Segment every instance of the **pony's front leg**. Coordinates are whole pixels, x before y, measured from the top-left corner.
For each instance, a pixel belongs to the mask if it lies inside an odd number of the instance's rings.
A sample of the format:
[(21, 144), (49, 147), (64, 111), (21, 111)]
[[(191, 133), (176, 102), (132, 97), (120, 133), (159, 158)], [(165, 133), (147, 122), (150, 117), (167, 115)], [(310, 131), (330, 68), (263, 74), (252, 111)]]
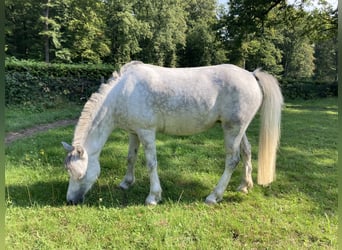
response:
[(251, 153), (251, 146), (247, 138), (246, 134), (244, 134), (244, 135), (241, 142), (241, 153), (243, 161), (244, 169), (243, 175), (242, 176), (242, 180), (240, 185), (238, 188), (239, 191), (246, 193), (248, 193), (248, 189), (252, 188), (253, 187), (252, 172)]
[(159, 177), (157, 171), (157, 159), (156, 152), (155, 135), (155, 131), (146, 130), (142, 130), (138, 132), (140, 140), (141, 141), (144, 147), (145, 154), (147, 167), (149, 173), (150, 181), (150, 192), (148, 196), (145, 201), (146, 205), (156, 205), (161, 199), (161, 194), (162, 190), (160, 184)]
[(138, 151), (140, 143), (138, 136), (135, 134), (130, 134), (129, 139), (129, 147), (127, 161), (127, 171), (125, 176), (123, 180), (119, 185), (121, 189), (127, 190), (129, 187), (133, 185), (135, 181), (134, 168), (135, 164), (137, 160)]

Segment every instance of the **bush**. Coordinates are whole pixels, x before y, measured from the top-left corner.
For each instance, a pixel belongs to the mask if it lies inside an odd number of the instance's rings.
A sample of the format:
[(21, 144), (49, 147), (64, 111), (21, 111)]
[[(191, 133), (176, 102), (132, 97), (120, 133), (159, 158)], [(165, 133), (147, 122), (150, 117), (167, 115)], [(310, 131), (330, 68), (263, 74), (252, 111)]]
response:
[[(21, 61), (13, 59), (7, 59), (5, 64), (6, 76), (6, 91), (5, 95), (6, 99), (6, 105), (39, 106), (50, 107), (54, 106), (59, 102), (69, 101), (83, 103), (89, 98), (89, 96), (99, 88), (100, 83), (109, 78), (112, 73), (115, 69), (109, 65), (100, 65), (84, 64), (80, 65), (58, 64), (48, 64), (40, 62), (26, 61)], [(307, 99), (337, 96), (338, 88), (337, 82), (324, 82), (305, 80), (281, 79), (280, 84), (285, 99)]]
[(6, 105), (36, 105), (53, 106), (56, 102), (65, 100), (76, 102), (85, 102), (93, 92), (97, 90), (101, 82), (108, 78), (114, 70), (113, 66), (105, 65), (79, 65), (57, 64), (50, 64), (28, 61), (6, 60), (5, 66), (6, 74), (6, 94)]
[(333, 97), (338, 96), (338, 85), (337, 81), (333, 82), (314, 81), (310, 80), (303, 80), (285, 79), (280, 80), (280, 84), (284, 97), (290, 99), (311, 99), (318, 98)]

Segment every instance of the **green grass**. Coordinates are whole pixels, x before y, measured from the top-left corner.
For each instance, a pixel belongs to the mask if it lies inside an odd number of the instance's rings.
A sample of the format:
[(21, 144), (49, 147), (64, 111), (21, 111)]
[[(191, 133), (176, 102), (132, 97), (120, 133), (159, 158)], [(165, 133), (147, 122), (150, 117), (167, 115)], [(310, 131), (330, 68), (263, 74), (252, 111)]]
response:
[(58, 106), (49, 108), (27, 107), (22, 108), (17, 106), (7, 108), (5, 114), (5, 132), (12, 132), (27, 128), (39, 124), (43, 124), (53, 122), (57, 120), (66, 119), (74, 119), (79, 117), (82, 107), (74, 103), (64, 103), (63, 106), (60, 103)]
[[(221, 203), (216, 206), (207, 206), (203, 202), (217, 182), (223, 172), (224, 156), (222, 133), (219, 125), (205, 133), (189, 137), (174, 137), (158, 134), (158, 151), (159, 173), (163, 190), (163, 202), (155, 207), (144, 207), (144, 202), (149, 190), (149, 182), (142, 150), (140, 152), (136, 170), (136, 183), (129, 191), (122, 191), (117, 187), (125, 173), (128, 135), (119, 129), (111, 135), (101, 154), (101, 176), (86, 198), (85, 204), (81, 206), (66, 206), (65, 197), (69, 178), (63, 167), (65, 153), (59, 142), (63, 140), (70, 142), (73, 135), (73, 126), (57, 129), (15, 142), (6, 147), (6, 241), (7, 249), (337, 249), (337, 99), (322, 99), (310, 101), (296, 101), (287, 103), (283, 113), (281, 146), (279, 150), (277, 164), (277, 180), (269, 187), (265, 188), (255, 185), (254, 189), (247, 195), (234, 191), (240, 183), (241, 167), (236, 170)], [(257, 168), (256, 162), (259, 120), (256, 116), (247, 133), (253, 148), (253, 165)], [(256, 179), (256, 168), (252, 176)], [(7, 124), (15, 124), (10, 120)]]

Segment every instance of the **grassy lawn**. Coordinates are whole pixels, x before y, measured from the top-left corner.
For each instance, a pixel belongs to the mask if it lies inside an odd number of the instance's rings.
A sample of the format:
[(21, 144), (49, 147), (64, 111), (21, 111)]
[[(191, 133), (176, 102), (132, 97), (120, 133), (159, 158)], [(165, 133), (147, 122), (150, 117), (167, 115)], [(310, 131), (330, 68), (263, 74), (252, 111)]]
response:
[(19, 107), (11, 107), (6, 109), (5, 116), (5, 132), (12, 132), (27, 128), (39, 124), (44, 124), (53, 122), (57, 120), (66, 119), (73, 119), (78, 118), (82, 109), (82, 106), (72, 103), (66, 103), (62, 105), (64, 106), (59, 105), (53, 108), (46, 109), (38, 108), (25, 108), (23, 109)]
[[(235, 191), (240, 182), (241, 167), (236, 170), (221, 203), (215, 206), (206, 206), (203, 201), (216, 184), (223, 171), (224, 155), (222, 132), (219, 125), (205, 133), (188, 137), (173, 137), (159, 134), (157, 143), (160, 179), (163, 190), (163, 202), (155, 207), (144, 207), (144, 202), (149, 190), (149, 182), (142, 150), (140, 152), (136, 170), (136, 183), (129, 191), (122, 191), (117, 187), (125, 173), (128, 137), (125, 132), (118, 130), (111, 135), (101, 154), (101, 176), (87, 196), (83, 206), (66, 206), (65, 197), (69, 178), (63, 167), (65, 153), (60, 141), (72, 142), (73, 126), (56, 129), (14, 142), (6, 147), (6, 241), (7, 249), (337, 249), (337, 98), (309, 101), (295, 101), (287, 103), (283, 113), (281, 146), (279, 150), (277, 164), (277, 180), (268, 188), (257, 186), (247, 195)], [(257, 117), (249, 128), (247, 133), (253, 148), (253, 165), (257, 168), (256, 160), (259, 122)], [(6, 123), (8, 132), (17, 129), (15, 112), (9, 109)], [(41, 122), (49, 111), (29, 115), (27, 126)], [(66, 117), (78, 117), (80, 108), (75, 106)], [(56, 110), (55, 118), (64, 119), (67, 110)], [(252, 176), (256, 182), (256, 168)]]

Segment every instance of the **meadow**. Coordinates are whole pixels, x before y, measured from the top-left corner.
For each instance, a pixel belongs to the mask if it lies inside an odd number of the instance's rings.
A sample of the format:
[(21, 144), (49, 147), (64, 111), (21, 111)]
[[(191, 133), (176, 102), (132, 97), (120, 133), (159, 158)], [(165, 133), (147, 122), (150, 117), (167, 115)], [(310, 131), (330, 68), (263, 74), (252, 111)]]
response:
[[(113, 131), (100, 155), (101, 176), (87, 196), (83, 205), (67, 207), (65, 198), (68, 182), (68, 175), (63, 166), (65, 153), (60, 141), (72, 142), (74, 126), (58, 128), (16, 141), (6, 146), (6, 249), (13, 249), (337, 249), (337, 185), (337, 98), (324, 99), (287, 101), (284, 107), (282, 121), (282, 136), (277, 161), (277, 180), (268, 187), (255, 186), (247, 195), (236, 191), (241, 179), (241, 164), (234, 173), (221, 203), (214, 206), (204, 205), (204, 200), (216, 184), (223, 171), (224, 155), (222, 132), (219, 124), (205, 133), (186, 137), (176, 137), (159, 134), (157, 145), (160, 178), (163, 191), (163, 201), (156, 207), (145, 206), (144, 202), (149, 190), (149, 182), (142, 149), (136, 167), (136, 184), (126, 192), (117, 188), (126, 171), (126, 158), (128, 146), (128, 135), (122, 130)], [(6, 131), (14, 131), (37, 124), (61, 119), (78, 117), (82, 107), (69, 104), (65, 107), (45, 110), (19, 110), (11, 107), (6, 110)], [(246, 133), (252, 145), (253, 178), (256, 183), (259, 120), (256, 116)]]

